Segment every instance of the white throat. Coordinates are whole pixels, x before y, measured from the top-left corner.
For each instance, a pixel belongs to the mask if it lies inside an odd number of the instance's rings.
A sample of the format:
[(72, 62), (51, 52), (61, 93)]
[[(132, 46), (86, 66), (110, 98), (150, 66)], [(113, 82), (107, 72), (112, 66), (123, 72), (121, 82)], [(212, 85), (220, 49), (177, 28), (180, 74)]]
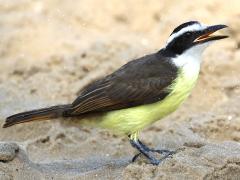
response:
[(180, 55), (176, 56), (178, 57), (173, 58), (172, 62), (178, 67), (182, 69), (184, 73), (187, 77), (191, 78), (194, 76), (198, 75), (200, 69), (201, 61), (202, 54), (205, 49), (209, 44), (210, 43), (203, 43), (205, 44), (198, 45), (193, 47), (188, 50), (187, 50)]

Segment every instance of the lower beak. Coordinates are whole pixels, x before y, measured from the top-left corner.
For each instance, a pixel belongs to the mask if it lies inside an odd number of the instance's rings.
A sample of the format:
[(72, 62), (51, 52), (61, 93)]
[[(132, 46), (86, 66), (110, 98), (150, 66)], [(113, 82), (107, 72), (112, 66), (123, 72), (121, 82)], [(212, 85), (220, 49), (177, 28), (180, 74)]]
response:
[(224, 28), (228, 28), (227, 27), (226, 25), (215, 25), (213, 26), (209, 26), (199, 34), (201, 35), (196, 39), (195, 40), (194, 42), (199, 43), (207, 42), (210, 41), (223, 39), (229, 37), (225, 35), (216, 35), (212, 34), (219, 30)]

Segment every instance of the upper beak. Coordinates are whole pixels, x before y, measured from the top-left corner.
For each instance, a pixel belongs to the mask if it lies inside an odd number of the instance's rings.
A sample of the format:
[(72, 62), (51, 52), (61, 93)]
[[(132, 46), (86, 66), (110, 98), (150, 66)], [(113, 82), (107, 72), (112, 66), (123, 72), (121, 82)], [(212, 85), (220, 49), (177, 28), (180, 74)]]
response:
[(226, 35), (216, 35), (212, 34), (219, 30), (225, 28), (229, 27), (225, 25), (215, 25), (211, 26), (206, 27), (206, 29), (201, 32), (200, 33), (199, 37), (195, 39), (195, 41), (193, 42), (200, 43), (214, 40), (218, 40), (223, 39), (229, 37)]

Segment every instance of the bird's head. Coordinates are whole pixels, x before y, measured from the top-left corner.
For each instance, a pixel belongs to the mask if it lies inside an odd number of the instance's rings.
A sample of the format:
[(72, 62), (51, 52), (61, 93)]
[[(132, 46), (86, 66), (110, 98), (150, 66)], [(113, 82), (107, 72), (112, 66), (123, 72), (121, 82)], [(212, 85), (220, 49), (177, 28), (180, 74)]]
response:
[(215, 32), (219, 30), (228, 27), (225, 25), (217, 25), (207, 26), (200, 23), (196, 21), (191, 21), (184, 23), (175, 28), (173, 32), (171, 34), (167, 42), (167, 44), (165, 48), (170, 51), (176, 55), (179, 55), (191, 49), (195, 51), (193, 52), (200, 55), (203, 51), (211, 42), (222, 39), (226, 38), (229, 36), (221, 35), (214, 35)]

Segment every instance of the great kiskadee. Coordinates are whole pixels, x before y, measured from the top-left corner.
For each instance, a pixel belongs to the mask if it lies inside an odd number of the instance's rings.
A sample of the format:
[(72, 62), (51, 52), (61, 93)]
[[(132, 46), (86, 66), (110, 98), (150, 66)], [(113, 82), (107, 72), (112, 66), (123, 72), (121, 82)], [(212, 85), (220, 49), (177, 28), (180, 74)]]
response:
[[(227, 36), (219, 35), (213, 35), (214, 32), (227, 27), (226, 25), (219, 25), (207, 26), (195, 21), (191, 21), (182, 24), (174, 29), (167, 41), (165, 47), (154, 53), (131, 61), (120, 68), (111, 74), (90, 84), (82, 89), (81, 93), (72, 104), (54, 106), (25, 112), (13, 115), (7, 118), (3, 127), (5, 128), (20, 123), (39, 120), (46, 120), (61, 117), (78, 117), (81, 122), (81, 117), (85, 115), (97, 114), (100, 118), (96, 120), (96, 124), (101, 127), (111, 129), (114, 133), (127, 135), (132, 146), (140, 152), (134, 157), (133, 161), (141, 154), (145, 156), (151, 164), (158, 165), (161, 161), (172, 153), (171, 151), (151, 149), (142, 143), (138, 138), (139, 131), (176, 110), (189, 95), (197, 80), (199, 73), (201, 62), (201, 54), (211, 42), (222, 39), (227, 38)], [(163, 159), (158, 159), (153, 156), (152, 152), (166, 153)]]

